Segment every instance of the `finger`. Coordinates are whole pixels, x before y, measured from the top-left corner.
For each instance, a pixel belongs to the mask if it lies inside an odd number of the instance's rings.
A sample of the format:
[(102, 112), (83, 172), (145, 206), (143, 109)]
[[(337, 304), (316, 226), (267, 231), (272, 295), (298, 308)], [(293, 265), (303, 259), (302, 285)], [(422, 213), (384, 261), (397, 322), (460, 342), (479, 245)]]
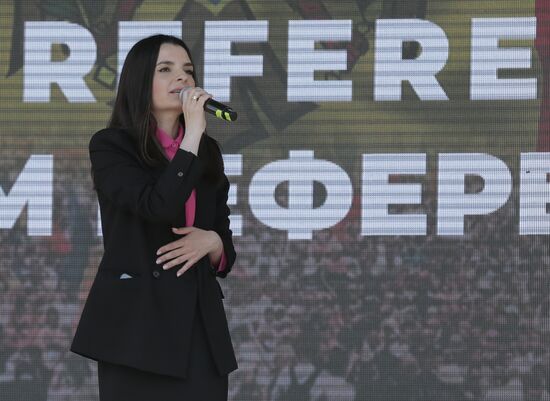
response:
[(193, 257), (193, 253), (186, 253), (170, 261), (163, 265), (163, 270), (167, 270), (175, 266), (176, 266), (180, 265), (189, 260)]
[(177, 228), (173, 227), (172, 230), (177, 233), (183, 235), (188, 234), (197, 229), (195, 228), (197, 227), (185, 227)]
[(189, 99), (191, 104), (195, 103), (198, 99), (200, 95), (200, 93), (196, 91), (192, 91), (194, 92), (190, 95), (190, 99)]
[(157, 250), (157, 255), (159, 255), (164, 254), (164, 253), (180, 247), (183, 246), (184, 242), (184, 238), (180, 238), (163, 246)]
[(197, 97), (208, 94), (205, 90), (199, 87), (195, 87), (197, 88), (194, 88), (194, 93)]
[(193, 96), (192, 104), (194, 104), (200, 109), (204, 104), (207, 98), (205, 97), (208, 96), (204, 93), (200, 93)]
[(183, 266), (182, 268), (178, 270), (177, 274), (178, 278), (180, 276), (193, 266), (196, 261), (197, 260), (191, 259), (189, 259)]
[(182, 99), (182, 103), (186, 103), (192, 95), (194, 87), (186, 87), (181, 91), (180, 96), (181, 101)]
[(192, 97), (194, 96), (198, 98), (201, 98), (199, 97), (210, 95), (210, 94), (203, 89), (199, 87), (194, 87), (192, 93)]
[(188, 87), (180, 93), (180, 99), (182, 102), (182, 106), (188, 107), (187, 106), (193, 101), (191, 97), (195, 96), (194, 92), (194, 88), (190, 87)]
[(161, 256), (157, 258), (156, 263), (159, 264), (163, 263), (166, 261), (168, 261), (185, 254), (185, 253), (190, 251), (183, 246), (182, 246)]
[(208, 99), (212, 98), (212, 95), (206, 94), (202, 95), (204, 96), (199, 97), (198, 101), (196, 102), (202, 107), (204, 107), (204, 105)]
[(189, 94), (189, 100), (195, 101), (198, 100), (199, 97), (205, 93), (205, 91), (201, 88), (196, 87), (192, 89)]

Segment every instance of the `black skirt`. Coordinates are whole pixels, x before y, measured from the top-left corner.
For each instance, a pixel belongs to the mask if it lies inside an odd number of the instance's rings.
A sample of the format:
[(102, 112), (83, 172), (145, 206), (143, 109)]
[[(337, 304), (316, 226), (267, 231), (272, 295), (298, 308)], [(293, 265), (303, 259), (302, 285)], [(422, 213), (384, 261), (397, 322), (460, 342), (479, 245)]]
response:
[(227, 401), (228, 393), (228, 375), (219, 376), (207, 339), (203, 322), (199, 308), (197, 308), (193, 325), (192, 342), (189, 360), (188, 374), (186, 379), (182, 379), (143, 371), (132, 368), (99, 361), (98, 366), (99, 397), (101, 401), (195, 401), (199, 400), (218, 401)]

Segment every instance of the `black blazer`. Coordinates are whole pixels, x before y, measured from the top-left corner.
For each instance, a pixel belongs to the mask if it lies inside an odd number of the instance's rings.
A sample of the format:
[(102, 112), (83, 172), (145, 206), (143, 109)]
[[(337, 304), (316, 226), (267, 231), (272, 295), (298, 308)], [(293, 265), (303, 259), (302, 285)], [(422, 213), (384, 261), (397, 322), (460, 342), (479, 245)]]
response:
[[(222, 300), (223, 294), (215, 276), (225, 277), (232, 267), (236, 256), (229, 227), (229, 209), (227, 205), (229, 183), (225, 175), (222, 185), (216, 187), (202, 179), (204, 163), (192, 153), (179, 149), (171, 161), (157, 168), (151, 168), (140, 162), (136, 143), (124, 130), (106, 129), (98, 132), (92, 137), (89, 146), (94, 182), (101, 212), (104, 248), (104, 254), (83, 310), (71, 347), (72, 351), (86, 357), (132, 367), (156, 373), (185, 378), (190, 345), (194, 311), (201, 311), (207, 335), (219, 374), (227, 374), (237, 368)], [(183, 227), (185, 223), (185, 203), (193, 188), (196, 188), (196, 210), (194, 227), (216, 231), (222, 240), (228, 266), (218, 274), (206, 255), (179, 278), (175, 275), (180, 266), (165, 271), (156, 262), (156, 249), (180, 237), (172, 232), (171, 227)], [(134, 278), (119, 279), (124, 272)], [(201, 140), (213, 140), (207, 136)]]

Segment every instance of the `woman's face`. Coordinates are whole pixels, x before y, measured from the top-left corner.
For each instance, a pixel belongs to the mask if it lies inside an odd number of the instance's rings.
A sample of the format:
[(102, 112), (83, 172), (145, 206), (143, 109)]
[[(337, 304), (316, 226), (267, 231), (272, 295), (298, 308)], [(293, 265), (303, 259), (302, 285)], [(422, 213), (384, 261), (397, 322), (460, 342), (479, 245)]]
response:
[(194, 67), (185, 49), (181, 46), (169, 43), (163, 43), (160, 48), (153, 79), (152, 96), (152, 104), (153, 112), (158, 113), (174, 111), (180, 113), (182, 110), (182, 104), (179, 98), (179, 91), (184, 87), (194, 87), (195, 83), (192, 74)]

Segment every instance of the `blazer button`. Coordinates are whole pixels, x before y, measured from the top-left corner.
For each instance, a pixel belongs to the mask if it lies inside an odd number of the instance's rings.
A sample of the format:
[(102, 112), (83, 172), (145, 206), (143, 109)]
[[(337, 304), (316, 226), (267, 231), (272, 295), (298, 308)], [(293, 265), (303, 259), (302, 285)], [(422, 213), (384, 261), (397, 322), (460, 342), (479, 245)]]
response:
[(179, 171), (177, 174), (178, 177), (182, 177), (183, 176), (183, 172)]
[(154, 278), (158, 279), (159, 278), (161, 273), (159, 272), (161, 271), (155, 270), (154, 270), (152, 274)]

